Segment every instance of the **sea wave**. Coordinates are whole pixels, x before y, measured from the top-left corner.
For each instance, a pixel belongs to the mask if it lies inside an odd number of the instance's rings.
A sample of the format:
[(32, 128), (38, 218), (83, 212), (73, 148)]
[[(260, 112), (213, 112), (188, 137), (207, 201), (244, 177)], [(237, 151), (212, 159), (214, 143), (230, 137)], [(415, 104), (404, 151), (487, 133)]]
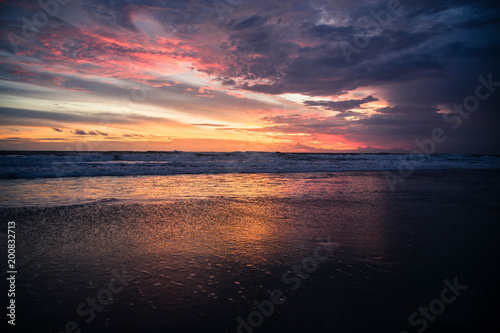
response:
[(88, 153), (78, 152), (3, 152), (0, 156), (0, 179), (18, 179), (78, 177), (156, 175), (197, 174), (250, 173), (334, 172), (341, 171), (373, 171), (396, 170), (403, 165), (418, 170), (461, 169), (500, 169), (500, 156), (494, 155), (446, 154), (427, 155), (405, 154), (360, 154), (249, 152), (210, 153), (200, 152), (92, 152)]

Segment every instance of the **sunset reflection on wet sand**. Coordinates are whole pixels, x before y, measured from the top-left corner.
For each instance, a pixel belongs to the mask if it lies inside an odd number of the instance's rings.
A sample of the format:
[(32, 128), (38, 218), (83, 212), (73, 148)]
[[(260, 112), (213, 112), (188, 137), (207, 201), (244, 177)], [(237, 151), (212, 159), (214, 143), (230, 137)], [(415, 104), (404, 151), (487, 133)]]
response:
[[(19, 248), (20, 284), (19, 315), (29, 317), (30, 328), (61, 332), (65, 323), (73, 321), (85, 332), (156, 332), (160, 329), (178, 332), (202, 330), (210, 332), (238, 332), (239, 317), (247, 321), (255, 302), (269, 301), (272, 290), (282, 290), (286, 299), (256, 328), (254, 332), (306, 332), (311, 329), (321, 332), (339, 332), (376, 327), (375, 331), (406, 329), (408, 315), (420, 304), (418, 295), (427, 293), (429, 283), (439, 287), (443, 279), (460, 275), (472, 285), (476, 279), (467, 271), (481, 262), (493, 260), (495, 239), (486, 235), (498, 232), (498, 227), (492, 223), (499, 212), (481, 209), (477, 199), (464, 205), (464, 200), (478, 180), (494, 194), (494, 184), (487, 185), (486, 176), (463, 172), (460, 178), (472, 181), (459, 186), (442, 175), (427, 172), (418, 183), (409, 181), (404, 190), (396, 194), (389, 191), (381, 173), (368, 172), (355, 174), (219, 175), (196, 176), (71, 179), (48, 181), (39, 189), (37, 199), (56, 202), (57, 194), (68, 199), (64, 204), (25, 208), (2, 208), (2, 216), (19, 223), (19, 237), (30, 239)], [(87, 300), (94, 297), (114, 279), (118, 271), (129, 279), (122, 291), (112, 294), (113, 302), (108, 304), (101, 291), (102, 309), (93, 311)], [(302, 261), (313, 256), (317, 249), (329, 254), (327, 259), (306, 271)], [(78, 198), (92, 198), (95, 203), (67, 205)], [(423, 192), (418, 186), (424, 180), (434, 193)], [(483, 218), (472, 228), (470, 223), (472, 215)], [(431, 197), (442, 202), (439, 207), (428, 201)], [(126, 192), (122, 186), (126, 180), (129, 185)], [(495, 205), (486, 199), (481, 205)], [(383, 317), (383, 313), (390, 313), (390, 321)], [(25, 183), (22, 189), (25, 193), (30, 184)], [(466, 310), (457, 306), (459, 314)], [(301, 283), (291, 282), (293, 276)], [(473, 312), (475, 316), (488, 316)]]

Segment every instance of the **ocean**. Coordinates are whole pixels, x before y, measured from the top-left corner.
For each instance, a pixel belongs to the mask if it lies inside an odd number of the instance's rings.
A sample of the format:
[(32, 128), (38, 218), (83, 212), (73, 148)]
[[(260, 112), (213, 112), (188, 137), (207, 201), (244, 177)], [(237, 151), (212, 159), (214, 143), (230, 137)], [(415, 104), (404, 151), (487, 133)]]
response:
[[(490, 332), (498, 329), (500, 258), (500, 171), (499, 156), (475, 155), (433, 155), (414, 160), (414, 156), (391, 154), (296, 154), (243, 152), (229, 153), (129, 153), (24, 152), (1, 155), (1, 256), (7, 257), (8, 222), (15, 222), (16, 244), (16, 327), (27, 332), (232, 332), (240, 333), (277, 332)], [(386, 172), (396, 173), (402, 160), (413, 162), (416, 170), (393, 190), (388, 185)], [(4, 272), (0, 292), (6, 295), (10, 287)]]
[(93, 152), (89, 153), (79, 152), (4, 152), (0, 156), (0, 179), (20, 179), (74, 177), (120, 176), (157, 175), (245, 173), (286, 173), (309, 172), (366, 171), (396, 170), (403, 162), (410, 162), (412, 167), (417, 170), (462, 169), (500, 169), (500, 156), (492, 155), (444, 154), (429, 155), (409, 154), (347, 154), (315, 153), (245, 152), (213, 153), (179, 152)]

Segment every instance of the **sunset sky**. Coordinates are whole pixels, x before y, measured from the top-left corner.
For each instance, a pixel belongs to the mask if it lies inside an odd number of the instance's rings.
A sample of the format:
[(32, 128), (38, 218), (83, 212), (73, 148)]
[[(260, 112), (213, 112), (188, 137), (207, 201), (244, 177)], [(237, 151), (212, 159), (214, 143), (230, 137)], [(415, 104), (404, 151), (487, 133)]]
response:
[(477, 109), (466, 117), (458, 115), (454, 105), (475, 94), (479, 76), (500, 83), (500, 1), (352, 1), (198, 0), (126, 1), (44, 0), (39, 1), (0, 1), (0, 149), (41, 150), (144, 150), (342, 152), (398, 152), (416, 150), (415, 140), (430, 138), (434, 128), (441, 128), (447, 135), (445, 142), (437, 144), (436, 152), (469, 153), (500, 153), (500, 88), (481, 88), (484, 98)]

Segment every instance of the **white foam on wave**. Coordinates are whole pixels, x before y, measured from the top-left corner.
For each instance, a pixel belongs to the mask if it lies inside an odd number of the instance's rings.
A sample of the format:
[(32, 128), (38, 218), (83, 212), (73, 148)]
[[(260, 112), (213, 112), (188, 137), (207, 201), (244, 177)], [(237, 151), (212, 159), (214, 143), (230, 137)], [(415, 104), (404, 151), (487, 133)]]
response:
[(330, 172), (343, 171), (366, 171), (397, 170), (403, 161), (410, 162), (414, 170), (461, 169), (500, 169), (500, 156), (453, 154), (428, 155), (380, 154), (324, 154), (245, 152), (219, 153), (167, 152), (136, 153), (126, 152), (105, 153), (96, 152), (94, 153), (23, 153), (0, 156), (0, 179), (19, 179), (73, 177), (156, 175), (191, 174), (250, 173)]

